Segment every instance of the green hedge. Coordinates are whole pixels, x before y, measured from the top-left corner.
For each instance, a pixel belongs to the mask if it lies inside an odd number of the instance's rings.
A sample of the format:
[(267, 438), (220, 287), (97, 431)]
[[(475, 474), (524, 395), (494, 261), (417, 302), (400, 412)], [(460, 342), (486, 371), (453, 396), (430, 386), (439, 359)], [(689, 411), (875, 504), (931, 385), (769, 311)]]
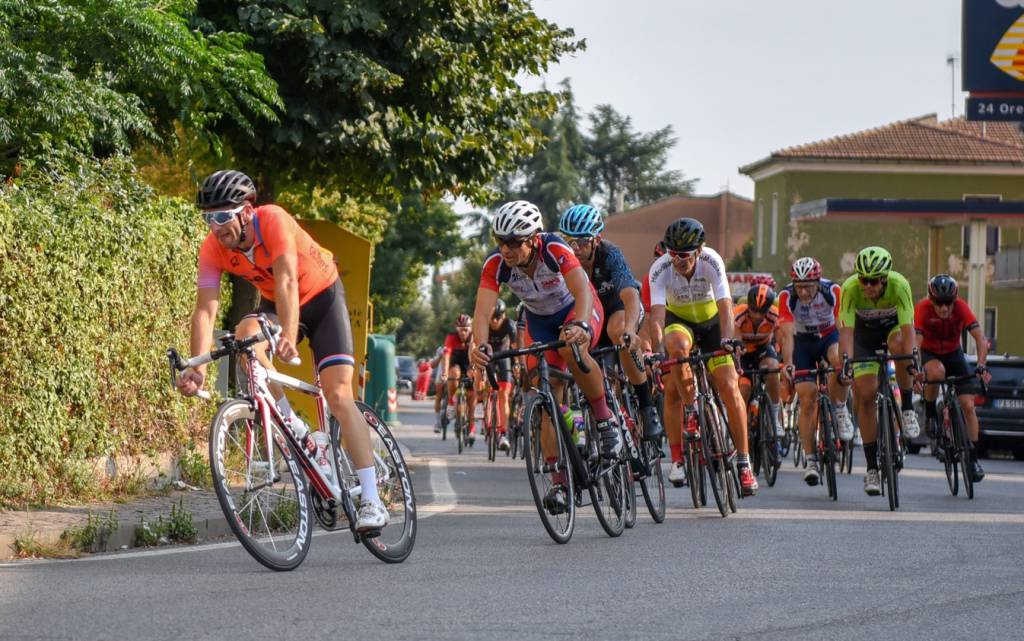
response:
[(201, 403), (186, 403), (170, 391), (164, 350), (171, 345), (188, 352), (188, 322), (195, 296), (196, 258), (203, 231), (193, 209), (184, 200), (159, 197), (136, 178), (128, 161), (88, 165), (62, 175), (33, 173), (10, 184), (0, 184), (0, 507), (88, 497), (99, 489), (88, 459), (109, 454), (148, 454), (175, 449), (202, 430), (211, 408)]

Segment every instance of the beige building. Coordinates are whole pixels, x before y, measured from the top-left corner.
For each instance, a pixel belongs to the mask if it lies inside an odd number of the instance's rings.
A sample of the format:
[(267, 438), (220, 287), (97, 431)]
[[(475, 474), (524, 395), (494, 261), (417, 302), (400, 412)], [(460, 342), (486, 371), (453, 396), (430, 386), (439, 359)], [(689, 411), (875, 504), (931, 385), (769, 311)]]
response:
[(724, 192), (711, 196), (673, 196), (643, 207), (611, 215), (605, 220), (606, 226), (602, 235), (621, 248), (633, 272), (638, 276), (646, 270), (653, 261), (653, 249), (671, 222), (682, 217), (690, 217), (702, 221), (706, 232), (706, 244), (714, 249), (727, 261), (734, 256), (753, 235), (754, 214), (752, 201), (729, 192)]

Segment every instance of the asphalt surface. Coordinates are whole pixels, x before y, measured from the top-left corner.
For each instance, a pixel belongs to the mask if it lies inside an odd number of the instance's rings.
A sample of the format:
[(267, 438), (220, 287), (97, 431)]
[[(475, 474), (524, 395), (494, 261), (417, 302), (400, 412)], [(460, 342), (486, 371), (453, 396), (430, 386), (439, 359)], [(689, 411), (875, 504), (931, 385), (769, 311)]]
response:
[(688, 490), (669, 488), (667, 522), (656, 526), (641, 508), (636, 527), (617, 539), (606, 537), (588, 508), (580, 510), (575, 535), (568, 545), (553, 544), (539, 522), (521, 462), (503, 459), (490, 464), (480, 443), (462, 456), (430, 431), (425, 405), (408, 403), (398, 432), (412, 458), (420, 527), (414, 552), (403, 565), (389, 566), (374, 559), (346, 533), (318, 535), (303, 566), (291, 573), (267, 572), (234, 542), (91, 557), (74, 561), (0, 564), (0, 639), (319, 639), (348, 637), (384, 639), (884, 639), (1021, 639), (1024, 619), (1024, 465), (1010, 461), (985, 461), (988, 475), (972, 500), (950, 496), (939, 463), (927, 456), (911, 456), (901, 479), (901, 510), (891, 513), (884, 497), (867, 497), (862, 490), (862, 467), (840, 479), (839, 502), (829, 501), (822, 487), (808, 488), (788, 460), (776, 486), (740, 503), (740, 512), (723, 520), (713, 508), (692, 509)]

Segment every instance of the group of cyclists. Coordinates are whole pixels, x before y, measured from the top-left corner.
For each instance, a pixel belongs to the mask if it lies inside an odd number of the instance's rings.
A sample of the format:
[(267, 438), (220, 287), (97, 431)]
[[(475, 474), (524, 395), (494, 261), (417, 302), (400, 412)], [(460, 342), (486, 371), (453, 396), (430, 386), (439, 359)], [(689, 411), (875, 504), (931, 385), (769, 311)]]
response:
[[(587, 204), (571, 206), (562, 214), (557, 234), (544, 232), (541, 211), (529, 201), (512, 201), (496, 209), (491, 227), (496, 248), (484, 261), (473, 315), (460, 314), (440, 353), (439, 386), (447, 380), (447, 409), (436, 400), (437, 423), (452, 416), (455, 380), (468, 376), (476, 378), (470, 393), (470, 408), (486, 396), (486, 378), (477, 375), (497, 350), (560, 339), (591, 349), (612, 344), (623, 346), (619, 359), (641, 408), (645, 439), (668, 440), (672, 465), (668, 479), (676, 486), (686, 483), (682, 442), (697, 429), (694, 380), (686, 363), (672, 366), (663, 382), (661, 415), (655, 405), (650, 374), (629, 353), (661, 353), (668, 359), (687, 358), (696, 347), (701, 353), (730, 352), (707, 360), (710, 379), (725, 412), (743, 496), (753, 496), (760, 488), (751, 467), (747, 422), (751, 383), (745, 372), (762, 371), (778, 438), (783, 436), (782, 402), (794, 396), (798, 399), (797, 430), (808, 463), (803, 479), (810, 487), (822, 482), (816, 440), (819, 395), (815, 368), (830, 368), (826, 386), (839, 440), (849, 443), (855, 436), (854, 416), (865, 457), (864, 492), (873, 496), (882, 492), (878, 466), (876, 399), (880, 374), (879, 363), (853, 362), (885, 350), (893, 357), (904, 439), (918, 438), (921, 430), (913, 403), (913, 391), (923, 391), (929, 436), (937, 442), (936, 384), (924, 382), (971, 373), (959, 340), (964, 331), (971, 333), (977, 348), (977, 377), (987, 382), (987, 341), (968, 305), (958, 297), (957, 281), (944, 273), (930, 278), (927, 295), (915, 304), (906, 278), (893, 269), (893, 257), (883, 247), (866, 247), (856, 255), (853, 274), (840, 283), (825, 278), (820, 261), (807, 255), (791, 263), (791, 282), (777, 292), (773, 279), (754, 283), (735, 308), (722, 256), (706, 244), (703, 224), (689, 217), (672, 221), (655, 247), (653, 264), (640, 280), (634, 277), (620, 249), (603, 237), (603, 214)], [(602, 454), (610, 460), (620, 456), (622, 446), (617, 417), (610, 411), (600, 373), (583, 350), (584, 369), (577, 366), (566, 347), (547, 354), (548, 364), (569, 372), (588, 402), (601, 435)], [(508, 360), (499, 366), (498, 447), (508, 449), (508, 401), (513, 379)], [(959, 387), (969, 438), (975, 445), (979, 434), (971, 384)], [(503, 283), (521, 300), (516, 323), (507, 317), (505, 303), (497, 296)], [(975, 483), (985, 476), (973, 450), (966, 464)], [(557, 484), (545, 504), (558, 505)], [(471, 420), (471, 442), (477, 433)]]
[[(792, 385), (799, 400), (799, 431), (809, 463), (804, 479), (810, 486), (820, 482), (814, 443), (817, 389), (814, 379), (793, 374), (824, 363), (836, 369), (827, 382), (840, 439), (851, 440), (855, 428), (846, 404), (850, 387), (866, 460), (865, 493), (880, 494), (875, 401), (880, 367), (865, 362), (846, 368), (845, 355), (866, 356), (885, 346), (894, 357), (920, 349), (923, 372), (910, 360), (898, 361), (896, 377), (901, 395), (904, 437), (915, 438), (920, 430), (912, 404), (912, 389), (927, 380), (970, 373), (959, 340), (967, 330), (977, 345), (977, 374), (986, 381), (987, 340), (951, 276), (937, 275), (928, 282), (928, 295), (915, 305), (907, 279), (893, 269), (892, 256), (882, 247), (867, 247), (856, 254), (855, 273), (840, 284), (824, 278), (819, 261), (805, 256), (792, 263), (791, 282), (778, 293), (768, 282), (752, 286), (744, 303), (734, 308), (724, 261), (707, 243), (701, 222), (684, 217), (670, 223), (654, 250), (656, 259), (640, 280), (633, 275), (620, 249), (602, 236), (604, 216), (588, 204), (573, 205), (562, 214), (557, 233), (545, 232), (539, 207), (521, 199), (498, 207), (491, 222), (495, 248), (483, 264), (473, 315), (461, 314), (437, 355), (438, 391), (448, 388), (446, 408), (437, 394), (438, 420), (454, 411), (455, 387), (466, 375), (478, 381), (467, 390), (470, 408), (488, 395), (479, 372), (489, 364), (492, 354), (514, 346), (562, 340), (565, 346), (544, 354), (549, 366), (567, 372), (586, 400), (599, 436), (600, 457), (612, 462), (622, 457), (623, 439), (601, 370), (588, 352), (601, 346), (620, 345), (619, 362), (638, 403), (643, 439), (661, 444), (667, 436), (672, 464), (669, 481), (683, 479), (682, 441), (696, 429), (694, 379), (687, 363), (673, 365), (657, 390), (640, 354), (662, 353), (668, 358), (686, 358), (695, 348), (706, 354), (727, 351), (709, 359), (707, 369), (726, 416), (743, 496), (759, 491), (749, 456), (747, 402), (749, 382), (741, 379), (739, 370), (777, 370), (765, 378), (772, 412), (778, 415), (782, 397)], [(333, 256), (301, 229), (290, 214), (276, 205), (257, 206), (256, 184), (242, 172), (225, 169), (205, 178), (196, 200), (209, 231), (199, 253), (197, 297), (191, 323), (191, 354), (207, 352), (217, 311), (221, 276), (225, 271), (250, 281), (260, 291), (260, 305), (235, 328), (238, 339), (260, 332), (256, 314), (268, 316), (282, 327), (276, 356), (287, 361), (297, 356), (296, 342), (309, 338), (318, 378), (331, 413), (338, 418), (362, 488), (356, 530), (373, 532), (387, 525), (390, 515), (378, 496), (367, 422), (355, 405), (351, 385), (354, 367), (352, 334), (342, 286)], [(513, 364), (496, 362), (498, 447), (506, 449)], [(278, 386), (271, 385), (281, 415), (313, 454), (318, 447)], [(205, 366), (185, 369), (175, 381), (185, 396), (197, 395), (205, 380)], [(971, 442), (977, 442), (978, 428), (969, 385), (960, 396)], [(565, 488), (556, 482), (544, 498), (544, 506), (553, 512), (565, 507)], [(935, 385), (923, 389), (930, 434), (937, 429)], [(503, 284), (522, 301), (514, 322), (498, 294)], [(973, 454), (968, 465), (976, 483), (985, 475)], [(552, 449), (551, 425), (545, 425), (544, 454)], [(266, 368), (273, 369), (264, 347), (255, 353)], [(521, 363), (526, 373), (536, 369), (532, 356)], [(475, 421), (471, 421), (470, 441), (475, 437)], [(661, 393), (661, 414), (654, 399)]]

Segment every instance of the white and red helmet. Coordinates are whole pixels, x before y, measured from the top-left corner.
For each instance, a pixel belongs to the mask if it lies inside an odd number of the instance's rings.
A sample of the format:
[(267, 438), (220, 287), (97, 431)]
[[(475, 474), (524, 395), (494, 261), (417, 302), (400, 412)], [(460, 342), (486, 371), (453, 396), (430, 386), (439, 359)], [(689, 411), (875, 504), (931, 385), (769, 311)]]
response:
[(809, 281), (816, 281), (821, 279), (822, 273), (821, 263), (813, 257), (801, 257), (792, 264), (791, 271), (791, 277), (794, 282)]

